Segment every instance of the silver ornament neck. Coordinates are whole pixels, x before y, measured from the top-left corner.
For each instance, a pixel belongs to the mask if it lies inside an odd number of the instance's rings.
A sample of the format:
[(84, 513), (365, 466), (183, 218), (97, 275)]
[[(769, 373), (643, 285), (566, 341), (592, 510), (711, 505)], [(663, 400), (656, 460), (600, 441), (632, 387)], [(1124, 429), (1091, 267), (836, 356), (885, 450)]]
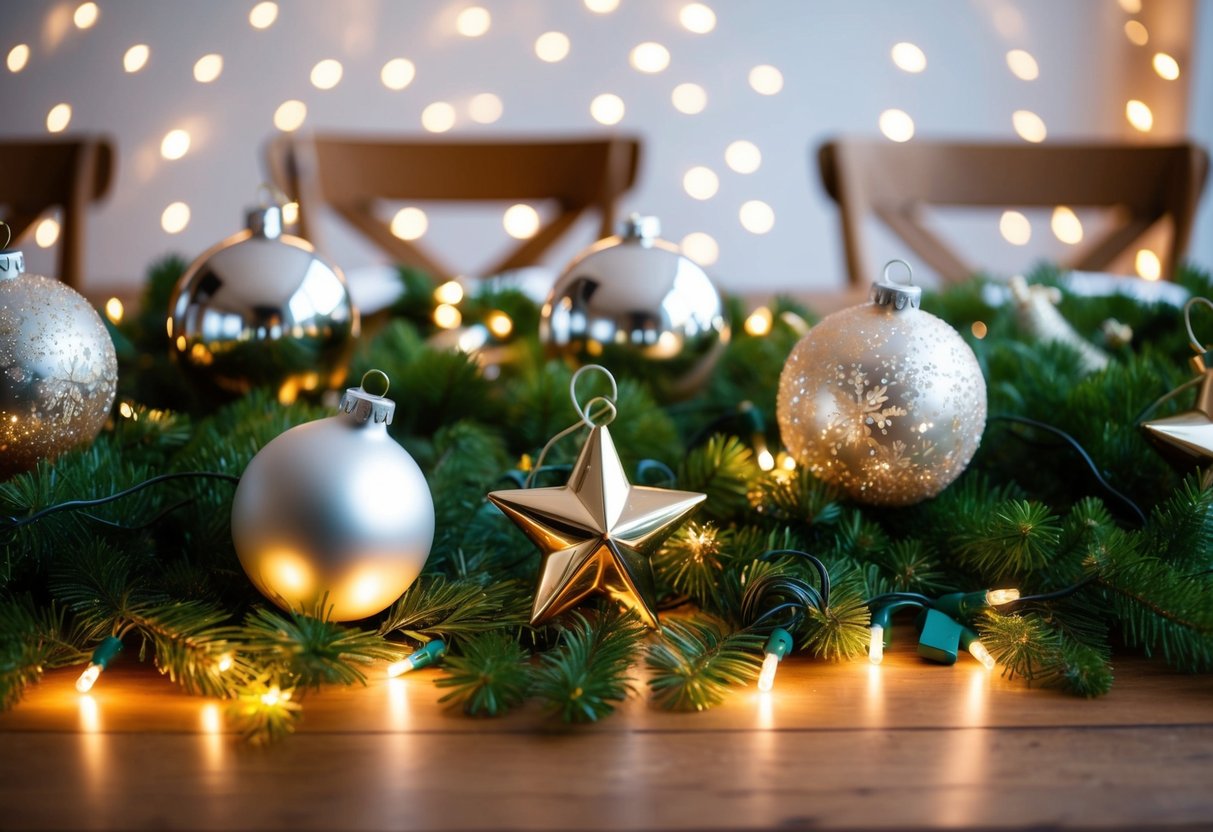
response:
[(377, 424), (390, 425), (393, 419), (396, 404), (393, 400), (367, 392), (363, 387), (346, 389), (339, 405), (339, 409), (343, 417), (357, 424)]
[[(873, 283), (870, 294), (871, 301), (878, 306), (889, 306), (898, 312), (908, 308), (916, 309), (920, 308), (922, 291), (920, 287), (913, 285), (912, 269), (904, 260), (892, 260), (884, 267), (881, 279)], [(903, 265), (907, 274), (908, 283), (898, 283), (890, 278), (890, 272), (893, 266), (898, 264)]]
[(637, 242), (644, 247), (651, 247), (655, 240), (660, 236), (661, 226), (659, 218), (655, 216), (649, 216), (633, 213), (623, 223), (620, 235), (623, 241)]
[(254, 236), (266, 239), (276, 239), (282, 236), (283, 230), (282, 207), (275, 205), (257, 207), (246, 212), (246, 227)]
[(19, 276), (25, 272), (25, 264), (23, 252), (19, 250), (8, 250), (6, 251), (0, 251), (0, 280), (13, 279)]

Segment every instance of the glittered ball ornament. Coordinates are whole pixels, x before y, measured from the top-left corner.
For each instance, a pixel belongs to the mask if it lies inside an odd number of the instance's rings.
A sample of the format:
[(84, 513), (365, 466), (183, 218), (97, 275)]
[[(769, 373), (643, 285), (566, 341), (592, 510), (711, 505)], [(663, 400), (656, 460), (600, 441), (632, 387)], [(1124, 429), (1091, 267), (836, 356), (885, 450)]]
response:
[(813, 327), (794, 347), (781, 373), (777, 402), (777, 416), (783, 442), (796, 461), (862, 503), (891, 506), (911, 505), (936, 495), (962, 473), (978, 447), (986, 419), (986, 385), (974, 353), (952, 327), (920, 308), (921, 290), (916, 286), (891, 282), (887, 265), (883, 280), (873, 285), (871, 302), (835, 312)]
[(702, 268), (680, 253), (678, 247), (658, 238), (661, 226), (655, 217), (630, 216), (620, 235), (602, 239), (577, 256), (557, 279), (541, 310), (540, 339), (551, 356), (563, 357), (573, 368), (598, 363), (618, 374), (651, 379), (662, 396), (677, 398), (693, 395), (706, 382), (730, 335), (721, 296)]
[(280, 401), (290, 403), (302, 392), (337, 388), (344, 382), (349, 357), (359, 330), (359, 316), (340, 270), (317, 254), (306, 240), (282, 233), (282, 211), (277, 205), (249, 210), (246, 229), (213, 246), (192, 263), (180, 279), (171, 298), (167, 327), (171, 353), (189, 376), (213, 394), (241, 395), (258, 386), (276, 389)]
[(57, 280), (24, 272), (24, 257), (20, 251), (0, 251), (0, 480), (33, 468), (37, 462), (93, 440), (104, 425), (114, 401), (117, 381), (117, 364), (114, 345), (99, 315), (81, 295)]
[(396, 403), (360, 388), (346, 390), (336, 415), (292, 428), (265, 445), (253, 458), (242, 475), (233, 500), (231, 524), (234, 545), (241, 564), (254, 585), (278, 607), (348, 621), (372, 616), (389, 606), (413, 583), (426, 561), (434, 538), (435, 518), (433, 501), (425, 479), (414, 459), (387, 433)]

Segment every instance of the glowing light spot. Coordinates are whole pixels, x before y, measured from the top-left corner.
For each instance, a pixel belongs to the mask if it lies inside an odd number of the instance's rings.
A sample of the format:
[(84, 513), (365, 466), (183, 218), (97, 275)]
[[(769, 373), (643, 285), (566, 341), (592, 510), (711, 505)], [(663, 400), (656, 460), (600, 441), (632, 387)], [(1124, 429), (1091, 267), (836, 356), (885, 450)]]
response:
[(971, 326), (971, 332), (976, 339), (981, 340), (985, 338), (988, 333), (988, 327), (983, 321), (974, 321)]
[(190, 134), (185, 129), (174, 129), (167, 132), (162, 141), (160, 149), (162, 157), (168, 160), (176, 160), (181, 158), (188, 152), (191, 142)]
[(223, 69), (223, 57), (218, 54), (212, 53), (203, 56), (194, 64), (193, 73), (195, 80), (200, 83), (211, 83), (219, 77)]
[(295, 225), (299, 219), (299, 202), (292, 201), (282, 205), (282, 217), (284, 225)]
[(760, 167), (762, 159), (761, 152), (757, 146), (748, 140), (737, 140), (728, 145), (725, 152), (725, 161), (729, 168), (738, 173), (743, 174), (753, 173)]
[(8, 53), (6, 63), (9, 70), (13, 73), (18, 73), (27, 65), (30, 55), (30, 47), (25, 43), (14, 46)]
[(274, 126), (284, 132), (292, 132), (300, 128), (306, 119), (307, 111), (306, 105), (302, 101), (295, 99), (284, 101), (276, 110), (273, 119)]
[(570, 40), (565, 34), (555, 31), (550, 31), (541, 35), (535, 40), (534, 50), (537, 57), (542, 61), (553, 63), (563, 60), (570, 53)]
[(506, 313), (499, 311), (494, 311), (487, 316), (486, 321), (486, 325), (490, 332), (497, 338), (502, 339), (509, 337), (513, 330), (513, 324), (512, 320)]
[(172, 203), (165, 208), (161, 216), (161, 226), (164, 231), (170, 234), (177, 234), (186, 228), (190, 220), (191, 212), (189, 207), (186, 203), (178, 201)]
[(925, 52), (915, 44), (907, 42), (899, 42), (893, 46), (890, 53), (893, 63), (900, 69), (908, 73), (919, 73), (925, 70), (927, 63)]
[(48, 248), (54, 245), (57, 241), (60, 235), (61, 228), (59, 223), (56, 219), (47, 217), (41, 220), (36, 227), (34, 236), (36, 244), (41, 248)]
[(491, 25), (491, 16), (487, 9), (477, 6), (472, 6), (462, 10), (456, 18), (456, 29), (459, 34), (471, 38), (479, 37), (487, 33)]
[(887, 109), (880, 114), (878, 122), (879, 129), (886, 138), (899, 143), (909, 141), (914, 135), (915, 126), (912, 118), (905, 111), (898, 109)]
[(1128, 14), (1136, 14), (1140, 13), (1142, 7), (1141, 0), (1119, 0), (1120, 7)]
[(437, 287), (434, 292), (434, 300), (441, 304), (452, 305), (460, 303), (464, 297), (464, 290), (462, 286), (458, 281), (450, 280)]
[(380, 77), (383, 84), (389, 89), (398, 91), (406, 88), (414, 80), (416, 72), (414, 63), (404, 58), (394, 58), (385, 63), (381, 70)]
[(119, 408), (120, 414), (123, 418), (130, 419), (134, 418), (136, 416), (136, 412), (132, 406), (127, 402), (121, 402)]
[(418, 239), (424, 235), (428, 228), (428, 217), (422, 209), (410, 206), (399, 209), (391, 220), (390, 230), (393, 235), (402, 240), (410, 241)]
[(515, 204), (506, 210), (503, 216), (503, 226), (509, 235), (517, 239), (530, 239), (539, 230), (540, 220), (538, 213), (532, 206), (524, 204)]
[(332, 89), (339, 83), (343, 75), (343, 65), (335, 59), (324, 59), (315, 64), (310, 73), (310, 81), (317, 89), (324, 90)]
[(216, 664), (216, 667), (219, 672), (225, 672), (231, 669), (234, 664), (234, 657), (229, 653), (224, 653), (219, 658)]
[(619, 6), (619, 0), (584, 0), (584, 5), (588, 10), (597, 14), (607, 14), (614, 11)]
[(1166, 80), (1177, 80), (1180, 76), (1180, 68), (1176, 59), (1167, 53), (1159, 52), (1154, 55), (1152, 63), (1155, 71), (1158, 76)]
[(716, 173), (707, 167), (697, 166), (688, 170), (683, 176), (683, 187), (687, 194), (697, 200), (708, 200), (717, 193), (719, 186), (719, 179)]
[(51, 108), (46, 119), (46, 125), (48, 132), (55, 133), (61, 132), (66, 129), (70, 122), (72, 115), (72, 109), (70, 105), (66, 103), (60, 103)]
[(707, 94), (702, 86), (692, 83), (683, 83), (675, 87), (671, 97), (673, 105), (679, 112), (690, 115), (698, 114), (706, 108), (707, 102)]
[(683, 254), (699, 265), (706, 267), (715, 264), (719, 257), (719, 247), (717, 241), (707, 233), (701, 232), (693, 232), (688, 234), (681, 240), (680, 245)]
[(266, 29), (274, 23), (278, 15), (278, 7), (276, 2), (259, 2), (252, 8), (249, 14), (249, 23), (253, 28), (261, 30)]
[(632, 49), (629, 60), (632, 67), (638, 71), (651, 74), (660, 72), (667, 68), (670, 62), (670, 53), (664, 46), (655, 42), (643, 42)]
[(609, 93), (605, 93), (597, 96), (591, 101), (590, 110), (592, 117), (598, 122), (604, 125), (614, 125), (621, 121), (625, 113), (625, 106), (623, 101), (619, 96)]
[(1035, 58), (1027, 51), (1020, 49), (1007, 51), (1006, 60), (1009, 70), (1018, 78), (1025, 81), (1031, 81), (1037, 79), (1039, 75), (1039, 67)]
[(1157, 254), (1153, 251), (1149, 249), (1140, 249), (1137, 253), (1135, 259), (1135, 267), (1139, 276), (1148, 281), (1158, 281), (1161, 277), (1161, 262)]
[(1125, 113), (1127, 120), (1137, 130), (1141, 132), (1149, 132), (1153, 126), (1153, 117), (1152, 112), (1148, 106), (1143, 102), (1139, 100), (1131, 100), (1126, 103)]
[(755, 337), (761, 337), (767, 335), (770, 331), (772, 327), (773, 319), (772, 311), (766, 306), (760, 306), (751, 313), (746, 319), (743, 327), (748, 334)]
[(688, 4), (682, 7), (679, 13), (679, 21), (686, 30), (696, 34), (705, 34), (713, 31), (716, 25), (716, 16), (713, 10), (704, 4), (696, 2)]
[(123, 64), (124, 70), (128, 73), (135, 73), (142, 69), (147, 63), (150, 57), (150, 48), (145, 44), (137, 44), (132, 46), (124, 53), (123, 60)]
[(771, 206), (761, 200), (752, 200), (744, 203), (740, 208), (739, 215), (741, 225), (748, 231), (755, 234), (765, 234), (771, 230), (775, 221), (775, 215)]
[(108, 319), (115, 324), (119, 324), (123, 320), (124, 314), (124, 305), (120, 299), (116, 297), (110, 297), (105, 304), (105, 312)]
[(1149, 40), (1149, 34), (1147, 28), (1140, 21), (1134, 20), (1128, 20), (1124, 26), (1124, 31), (1126, 36), (1130, 42), (1137, 46), (1143, 46), (1147, 44)]
[(758, 93), (764, 95), (775, 95), (783, 89), (783, 75), (776, 67), (769, 65), (760, 65), (751, 69), (748, 76), (749, 85)]
[(1004, 239), (1013, 245), (1020, 246), (1026, 245), (1030, 241), (1031, 235), (1031, 224), (1025, 215), (1017, 211), (1008, 210), (1002, 213), (999, 223), (999, 230)]
[(456, 112), (454, 107), (446, 102), (439, 101), (430, 104), (422, 111), (421, 120), (423, 128), (430, 132), (439, 133), (448, 131), (454, 126), (456, 119)]
[(1082, 223), (1073, 210), (1067, 206), (1056, 206), (1053, 212), (1051, 220), (1051, 229), (1058, 240), (1066, 244), (1073, 245), (1082, 241), (1084, 235)]
[(1026, 141), (1037, 143), (1044, 141), (1047, 135), (1046, 125), (1041, 117), (1032, 111), (1024, 110), (1017, 110), (1012, 115), (1013, 128), (1020, 137)]
[(460, 325), (462, 321), (462, 316), (459, 310), (451, 304), (440, 304), (435, 309), (433, 313), (433, 321), (439, 327), (445, 329), (451, 329)]
[(73, 19), (74, 23), (79, 29), (83, 30), (91, 28), (97, 22), (99, 15), (99, 9), (97, 3), (93, 2), (86, 2), (79, 5), (74, 12)]
[(500, 98), (492, 93), (482, 93), (475, 96), (470, 100), (468, 110), (470, 119), (475, 122), (481, 124), (490, 124), (496, 122), (501, 116), (503, 112), (503, 104)]

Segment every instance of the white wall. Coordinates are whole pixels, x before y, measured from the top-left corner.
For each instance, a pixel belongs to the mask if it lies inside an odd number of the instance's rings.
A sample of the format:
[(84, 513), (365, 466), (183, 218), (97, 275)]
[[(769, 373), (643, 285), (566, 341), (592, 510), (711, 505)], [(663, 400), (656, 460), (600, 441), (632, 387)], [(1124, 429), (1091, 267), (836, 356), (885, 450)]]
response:
[[(45, 135), (47, 110), (62, 101), (74, 108), (68, 132), (107, 132), (117, 139), (120, 155), (116, 188), (93, 213), (88, 248), (88, 286), (139, 282), (152, 259), (169, 250), (192, 256), (235, 229), (263, 176), (258, 158), (275, 110), (287, 98), (307, 102), (306, 128), (424, 136), (419, 113), (431, 101), (449, 101), (460, 111), (452, 137), (536, 134), (636, 133), (646, 141), (640, 182), (624, 207), (661, 215), (667, 239), (704, 231), (719, 242), (720, 258), (710, 269), (727, 289), (750, 291), (828, 289), (845, 283), (835, 212), (809, 163), (810, 149), (837, 133), (878, 135), (877, 116), (891, 106), (910, 113), (918, 136), (1015, 140), (1010, 112), (1029, 108), (1045, 119), (1050, 139), (1129, 136), (1123, 113), (1126, 87), (1147, 53), (1127, 42), (1122, 27), (1129, 16), (1115, 0), (919, 0), (706, 0), (718, 16), (715, 31), (699, 36), (679, 26), (680, 0), (623, 0), (611, 14), (593, 14), (578, 0), (478, 0), (493, 15), (489, 33), (474, 40), (455, 33), (456, 13), (477, 0), (283, 0), (276, 23), (262, 31), (249, 26), (250, 0), (102, 0), (95, 26), (81, 31), (71, 23), (76, 2), (33, 0), (5, 5), (0, 51), (28, 42), (33, 56), (18, 74), (0, 68), (0, 136)], [(508, 245), (497, 206), (474, 216), (432, 212), (427, 240), (455, 266), (474, 273)], [(1040, 217), (1034, 217), (1033, 247), (1015, 248), (998, 238), (994, 215), (956, 226), (984, 263), (1007, 273), (1062, 250)], [(1197, 46), (1202, 62), (1194, 125), (1205, 142), (1213, 141), (1210, 112), (1213, 35), (1209, 3), (1203, 3)], [(346, 269), (382, 259), (333, 219), (322, 242)], [(629, 49), (645, 39), (663, 43), (673, 56), (669, 68), (652, 76), (629, 67)], [(723, 162), (724, 147), (739, 137), (753, 141), (763, 152), (762, 168), (751, 175), (734, 174)], [(738, 224), (738, 207), (750, 198), (763, 200), (775, 209), (775, 227), (765, 235), (750, 234)], [(696, 164), (719, 173), (720, 192), (704, 202), (683, 193), (682, 174)], [(533, 40), (549, 29), (567, 33), (573, 45), (568, 59), (550, 65), (534, 57)], [(416, 80), (404, 91), (390, 92), (378, 81), (381, 65), (400, 55), (417, 64)], [(708, 107), (699, 115), (682, 115), (670, 104), (671, 89), (683, 82), (697, 82), (708, 91)], [(589, 116), (589, 101), (604, 91), (624, 99), (627, 113), (617, 128), (602, 127)], [(494, 125), (476, 125), (467, 116), (468, 100), (481, 91), (500, 95), (505, 112)], [(928, 59), (926, 71), (912, 76), (891, 64), (889, 48), (902, 39), (920, 45)], [(746, 82), (749, 70), (760, 63), (779, 67), (786, 82), (777, 96), (758, 95)], [(342, 61), (345, 77), (332, 91), (317, 91), (307, 80), (312, 66), (325, 57)], [(1029, 49), (1039, 61), (1040, 79), (1025, 83), (1009, 73), (1004, 55), (1011, 48)], [(160, 139), (172, 128), (189, 129), (193, 142), (185, 158), (168, 162), (159, 156)], [(170, 236), (159, 226), (162, 209), (178, 199), (190, 205), (191, 219), (185, 231)], [(192, 64), (208, 51), (224, 55), (224, 73), (211, 85), (194, 82)], [(122, 53), (136, 42), (151, 46), (150, 63), (137, 74), (123, 72)], [(1198, 258), (1213, 263), (1213, 230), (1207, 209), (1197, 242)], [(555, 268), (591, 237), (591, 226), (552, 257)], [(1152, 139), (1182, 135), (1183, 123), (1159, 118)], [(1150, 81), (1165, 98), (1193, 75), (1185, 63), (1182, 82)], [(34, 269), (50, 269), (48, 255), (25, 242)], [(880, 257), (905, 254), (885, 235)], [(1186, 59), (1186, 43), (1169, 47)]]

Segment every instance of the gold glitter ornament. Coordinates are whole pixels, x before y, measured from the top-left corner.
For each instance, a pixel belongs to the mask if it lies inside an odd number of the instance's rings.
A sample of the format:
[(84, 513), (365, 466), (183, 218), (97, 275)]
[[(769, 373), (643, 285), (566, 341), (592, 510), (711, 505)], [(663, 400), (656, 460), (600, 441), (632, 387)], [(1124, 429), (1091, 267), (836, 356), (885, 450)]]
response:
[(871, 302), (832, 313), (810, 330), (794, 347), (781, 373), (776, 413), (784, 444), (795, 459), (825, 481), (838, 485), (858, 502), (894, 506), (914, 504), (937, 494), (964, 471), (977, 448), (986, 422), (986, 385), (974, 353), (957, 332), (942, 320), (920, 309), (921, 290), (914, 285), (893, 283), (888, 276), (890, 267), (901, 260), (886, 265), (883, 280), (873, 285)]
[(79, 445), (90, 443), (104, 425), (116, 396), (117, 364), (114, 345), (99, 315), (82, 296), (60, 281), (24, 272), (24, 257), (21, 251), (1, 251), (0, 256), (0, 480), (30, 469), (41, 459), (50, 458)]

